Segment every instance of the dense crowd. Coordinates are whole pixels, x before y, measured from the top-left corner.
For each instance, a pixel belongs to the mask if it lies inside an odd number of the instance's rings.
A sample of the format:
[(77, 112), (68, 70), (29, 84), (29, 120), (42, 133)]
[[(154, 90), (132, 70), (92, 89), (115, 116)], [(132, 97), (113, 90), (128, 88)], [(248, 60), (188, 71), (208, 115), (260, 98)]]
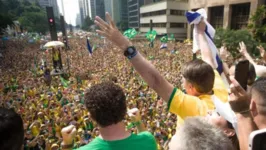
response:
[[(78, 129), (78, 134), (75, 141), (77, 147), (86, 144), (99, 134), (98, 128), (88, 115), (87, 111), (84, 105), (84, 93), (87, 88), (94, 84), (109, 80), (116, 82), (126, 90), (128, 109), (136, 107), (140, 109), (143, 120), (147, 126), (148, 130), (153, 133), (157, 140), (158, 146), (162, 147), (172, 136), (175, 132), (176, 121), (176, 117), (168, 112), (162, 100), (139, 76), (122, 55), (119, 54), (118, 48), (110, 43), (103, 45), (103, 40), (96, 37), (91, 39), (91, 43), (99, 46), (94, 51), (91, 57), (86, 46), (86, 39), (81, 39), (78, 37), (69, 40), (71, 48), (70, 50), (61, 50), (63, 63), (66, 73), (70, 72), (69, 85), (64, 88), (59, 76), (53, 76), (51, 86), (47, 86), (41, 69), (42, 61), (46, 61), (48, 66), (52, 69), (52, 55), (50, 51), (41, 51), (39, 48), (39, 43), (25, 46), (21, 50), (16, 47), (16, 43), (8, 42), (8, 47), (5, 51), (5, 56), (1, 61), (1, 83), (3, 83), (5, 88), (1, 92), (1, 105), (9, 108), (13, 108), (23, 117), (25, 133), (25, 147), (40, 147), (42, 148), (60, 145), (61, 139), (60, 133), (62, 128), (70, 124), (75, 124)], [(182, 64), (192, 59), (191, 45), (177, 42), (168, 44), (168, 50), (159, 50), (160, 45), (157, 41), (153, 49), (148, 47), (149, 42), (133, 41), (137, 48), (142, 51), (151, 62), (164, 74), (166, 78), (177, 86), (181, 88), (181, 75), (176, 72), (181, 69)], [(130, 130), (136, 133), (136, 128), (130, 126), (130, 120), (128, 117), (126, 122)], [(70, 70), (67, 70), (68, 63), (69, 61)], [(33, 62), (37, 61), (37, 65)]]
[[(214, 64), (206, 58), (206, 53), (201, 52), (203, 60), (197, 60), (191, 61), (193, 57), (191, 43), (170, 42), (167, 49), (160, 50), (160, 42), (156, 41), (153, 48), (149, 48), (149, 42), (133, 40), (131, 42), (144, 57), (137, 53), (133, 56), (135, 60), (127, 61), (120, 49), (124, 47), (123, 42), (116, 40), (115, 36), (126, 42), (122, 35), (110, 25), (105, 25), (98, 17), (96, 23), (103, 31), (105, 26), (110, 29), (105, 35), (114, 43), (104, 41), (101, 37), (90, 36), (90, 41), (94, 48), (92, 56), (88, 52), (85, 38), (75, 37), (69, 40), (70, 50), (61, 49), (61, 54), (65, 76), (47, 76), (46, 71), (53, 69), (53, 58), (51, 50), (39, 50), (39, 43), (23, 46), (19, 49), (16, 42), (9, 41), (3, 57), (0, 61), (1, 72), (0, 81), (2, 85), (0, 96), (0, 102), (1, 106), (12, 109), (22, 116), (25, 136), (24, 141), (24, 149), (56, 150), (69, 145), (74, 140), (72, 148), (78, 148), (91, 142), (92, 148), (96, 141), (100, 142), (99, 137), (107, 141), (112, 141), (113, 137), (106, 136), (108, 128), (119, 128), (121, 119), (119, 115), (123, 114), (123, 107), (127, 106), (127, 111), (138, 107), (141, 123), (137, 122), (128, 113), (124, 120), (122, 115), (123, 122), (130, 133), (138, 133), (141, 128), (137, 128), (141, 124), (145, 125), (147, 130), (154, 136), (158, 149), (167, 149), (168, 145), (173, 149), (180, 149), (180, 145), (187, 148), (195, 146), (185, 142), (176, 144), (180, 141), (186, 139), (199, 144), (202, 150), (213, 144), (224, 149), (232, 149), (233, 144), (235, 149), (244, 148), (242, 139), (239, 146), (238, 140), (245, 136), (241, 131), (238, 138), (236, 133), (243, 130), (236, 130), (235, 121), (222, 119), (219, 110), (214, 114), (207, 111), (217, 109), (211, 100), (211, 95), (215, 95), (223, 102), (228, 102), (228, 92), (218, 72), (214, 70)], [(247, 105), (237, 106), (237, 98), (246, 94), (233, 78), (231, 80), (235, 87), (230, 86), (231, 91), (230, 96), (232, 110), (238, 114), (244, 114), (251, 111)], [(263, 79), (265, 69), (263, 65), (258, 65), (248, 54), (245, 45), (240, 43), (240, 52), (253, 66), (253, 73)], [(230, 56), (225, 47), (220, 50), (220, 57), (231, 66), (234, 61)], [(183, 120), (188, 116), (205, 116), (209, 113), (213, 125), (207, 123), (200, 118), (188, 119), (181, 125)], [(255, 83), (255, 78), (250, 75), (248, 86), (255, 85), (250, 91), (263, 89), (260, 83)], [(201, 36), (201, 49), (207, 50), (206, 41)], [(72, 132), (74, 127), (78, 130), (73, 139), (67, 140)], [(231, 70), (227, 67), (226, 75), (234, 75)], [(222, 140), (210, 143), (212, 133), (214, 140)], [(66, 132), (64, 127), (70, 126), (71, 130)], [(124, 139), (124, 135), (117, 135), (118, 139)], [(197, 140), (202, 140), (206, 137), (205, 143), (197, 142)], [(264, 121), (254, 121), (260, 129), (259, 123)], [(110, 118), (105, 116), (106, 112), (110, 112)], [(264, 58), (264, 49), (259, 47)], [(148, 68), (141, 68), (140, 62)], [(101, 105), (109, 102), (112, 106)], [(123, 105), (124, 95), (126, 100), (126, 105)], [(144, 143), (148, 148), (150, 143)], [(263, 64), (263, 57), (259, 63)], [(122, 109), (115, 111), (115, 107)], [(150, 139), (151, 149), (153, 143)], [(256, 101), (251, 106), (255, 107)], [(190, 132), (181, 137), (185, 132)], [(67, 141), (67, 145), (61, 144)], [(232, 143), (228, 144), (229, 138)], [(231, 93), (235, 94), (233, 99)], [(108, 37), (110, 33), (113, 37)], [(193, 68), (195, 72), (191, 73)], [(224, 135), (221, 130), (227, 135)], [(156, 67), (158, 71), (152, 66)]]

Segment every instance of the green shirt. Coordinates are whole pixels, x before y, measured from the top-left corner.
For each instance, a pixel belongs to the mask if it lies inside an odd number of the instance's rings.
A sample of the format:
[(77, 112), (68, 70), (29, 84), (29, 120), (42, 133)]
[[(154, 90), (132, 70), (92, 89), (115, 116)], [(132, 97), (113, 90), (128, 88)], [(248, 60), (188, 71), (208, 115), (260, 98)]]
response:
[(127, 138), (122, 140), (112, 141), (106, 141), (98, 137), (96, 138), (91, 142), (89, 144), (82, 147), (76, 150), (126, 150), (157, 150), (157, 146), (156, 141), (152, 134), (146, 131), (138, 134), (132, 134)]

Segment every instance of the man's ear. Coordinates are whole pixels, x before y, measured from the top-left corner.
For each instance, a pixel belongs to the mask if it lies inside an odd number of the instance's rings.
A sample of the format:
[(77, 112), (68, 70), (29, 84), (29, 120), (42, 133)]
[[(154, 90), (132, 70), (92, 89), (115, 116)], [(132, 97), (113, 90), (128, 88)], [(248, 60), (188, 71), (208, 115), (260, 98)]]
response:
[(226, 129), (225, 128), (224, 133), (227, 137), (233, 137), (236, 133), (234, 129)]
[(253, 117), (258, 115), (258, 110), (257, 109), (256, 102), (252, 99), (251, 98), (250, 106), (250, 110), (252, 114)]

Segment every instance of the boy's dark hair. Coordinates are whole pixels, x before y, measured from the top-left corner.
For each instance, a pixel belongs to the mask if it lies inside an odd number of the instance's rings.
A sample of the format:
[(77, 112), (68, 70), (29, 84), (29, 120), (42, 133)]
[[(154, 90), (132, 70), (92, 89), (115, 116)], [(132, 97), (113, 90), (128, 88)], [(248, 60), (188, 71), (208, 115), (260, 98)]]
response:
[(215, 76), (213, 68), (208, 64), (202, 60), (198, 59), (195, 59), (185, 64), (183, 68), (182, 69), (182, 74), (185, 79), (189, 82), (193, 84), (193, 85), (199, 93), (206, 93), (210, 92), (213, 88)]
[(22, 119), (19, 114), (18, 115), (15, 111), (0, 107), (0, 149), (3, 150), (20, 150), (22, 147), (24, 140), (24, 130), (23, 123)]
[(93, 120), (94, 120), (102, 127), (107, 127), (107, 126), (121, 122), (124, 118), (126, 114), (126, 98), (122, 88), (112, 82), (105, 82), (93, 86), (86, 92), (85, 96), (85, 100), (86, 106)]

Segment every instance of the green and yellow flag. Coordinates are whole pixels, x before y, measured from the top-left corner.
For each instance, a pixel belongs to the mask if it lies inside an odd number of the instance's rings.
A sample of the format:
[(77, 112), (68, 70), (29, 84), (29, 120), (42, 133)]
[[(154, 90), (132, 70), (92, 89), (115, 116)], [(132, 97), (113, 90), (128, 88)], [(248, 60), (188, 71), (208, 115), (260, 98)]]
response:
[(150, 31), (146, 33), (146, 38), (151, 42), (153, 42), (155, 40), (157, 33), (155, 30), (150, 30)]
[(127, 37), (128, 39), (132, 39), (135, 38), (138, 33), (134, 28), (133, 29), (129, 29), (124, 32), (123, 35)]

